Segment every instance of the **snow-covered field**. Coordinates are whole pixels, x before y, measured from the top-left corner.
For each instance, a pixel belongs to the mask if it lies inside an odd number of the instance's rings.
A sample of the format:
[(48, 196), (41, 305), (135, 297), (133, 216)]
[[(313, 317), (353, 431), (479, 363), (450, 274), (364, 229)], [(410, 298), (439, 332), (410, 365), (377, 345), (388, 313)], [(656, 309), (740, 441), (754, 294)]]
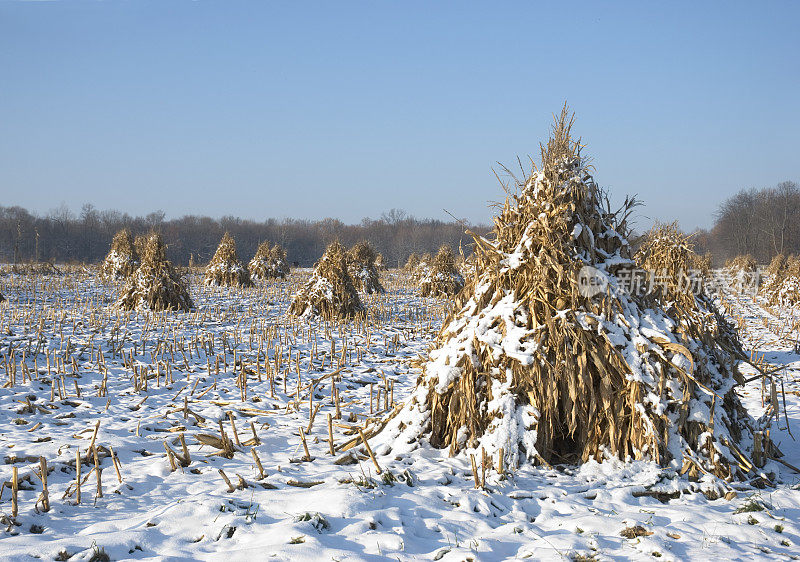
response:
[[(470, 459), (448, 457), (446, 452), (423, 447), (406, 456), (377, 456), (380, 472), (358, 440), (357, 427), (384, 415), (411, 392), (419, 372), (411, 361), (426, 350), (440, 326), (447, 301), (421, 298), (397, 272), (383, 275), (389, 294), (365, 298), (373, 317), (369, 323), (329, 325), (287, 318), (290, 294), (308, 271), (249, 290), (207, 289), (195, 275), (190, 289), (198, 311), (184, 314), (118, 313), (111, 305), (119, 287), (101, 284), (86, 272), (61, 276), (1, 277), (0, 286), (8, 301), (0, 305), (0, 406), (0, 480), (6, 482), (0, 500), (0, 558), (9, 560), (44, 559), (166, 559), (287, 560), (710, 559), (800, 559), (800, 474), (771, 460), (762, 471), (773, 487), (734, 482), (735, 494), (711, 500), (696, 484), (644, 462), (605, 461), (576, 467), (520, 468), (501, 475), (489, 468), (483, 489), (477, 488)], [(731, 313), (742, 325), (746, 347), (776, 367), (785, 390), (770, 432), (788, 464), (800, 467), (800, 354), (795, 353), (790, 311), (767, 309), (759, 299), (728, 296)], [(758, 379), (740, 391), (744, 403), (756, 419), (766, 412)], [(47, 460), (50, 511), (41, 510), (40, 456)], [(340, 419), (332, 419), (335, 454), (331, 456), (327, 416), (337, 417), (332, 381), (339, 393)], [(12, 519), (11, 484), (13, 467), (18, 473), (18, 514)], [(190, 458), (173, 470), (165, 446), (183, 457), (182, 436)], [(89, 448), (94, 438), (100, 466), (102, 498)], [(81, 502), (75, 497), (76, 453), (81, 455)], [(220, 449), (222, 430), (231, 443)]]

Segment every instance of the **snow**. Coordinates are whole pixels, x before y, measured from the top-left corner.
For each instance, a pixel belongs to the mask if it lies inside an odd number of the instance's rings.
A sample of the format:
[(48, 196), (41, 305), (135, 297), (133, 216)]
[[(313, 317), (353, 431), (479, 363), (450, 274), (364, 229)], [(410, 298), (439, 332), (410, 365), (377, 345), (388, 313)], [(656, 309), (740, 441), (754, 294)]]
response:
[[(696, 482), (651, 462), (608, 459), (575, 467), (535, 468), (527, 464), (504, 475), (487, 470), (485, 489), (476, 489), (469, 456), (451, 456), (426, 444), (376, 438), (372, 444), (383, 472), (380, 476), (367, 455), (359, 453), (356, 465), (337, 465), (328, 453), (326, 415), (334, 412), (327, 378), (316, 386), (314, 402), (321, 406), (307, 441), (314, 462), (304, 462), (298, 429), (309, 424), (308, 389), (294, 410), (296, 375), (293, 367), (286, 395), (279, 378), (273, 400), (266, 377), (248, 376), (248, 397), (242, 401), (233, 366), (233, 350), (248, 366), (261, 353), (300, 356), (302, 385), (336, 370), (336, 363), (307, 370), (311, 349), (341, 352), (345, 340), (363, 350), (361, 362), (353, 351), (337, 384), (344, 404), (341, 425), (357, 425), (370, 415), (370, 385), (383, 385), (383, 375), (394, 382), (394, 399), (408, 405), (385, 431), (401, 436), (401, 424), (425, 420), (424, 391), (416, 386), (419, 369), (412, 360), (424, 353), (439, 329), (446, 301), (420, 298), (416, 291), (392, 276), (387, 295), (368, 298), (366, 308), (391, 318), (365, 333), (347, 327), (286, 318), (292, 290), (309, 271), (247, 291), (207, 288), (194, 276), (189, 290), (197, 308), (193, 313), (123, 313), (112, 308), (116, 290), (80, 273), (40, 280), (36, 291), (25, 290), (26, 278), (5, 277), (3, 291), (9, 302), (0, 305), (0, 361), (15, 352), (16, 386), (0, 388), (0, 479), (8, 482), (15, 465), (22, 480), (17, 524), (10, 523), (10, 489), (4, 489), (0, 505), (0, 560), (53, 559), (63, 550), (85, 561), (100, 547), (113, 559), (438, 560), (569, 559), (581, 554), (601, 560), (784, 559), (800, 555), (800, 475), (772, 460), (761, 471), (777, 484), (761, 490), (746, 482), (732, 484), (737, 497), (710, 499), (719, 482), (710, 478)], [(771, 426), (771, 436), (789, 464), (800, 467), (800, 447), (785, 426), (800, 440), (800, 357), (786, 328), (800, 317), (796, 310), (770, 307), (759, 297), (726, 294), (724, 304), (731, 317), (743, 319), (745, 346), (781, 368), (787, 408)], [(95, 498), (94, 474), (82, 487), (82, 504), (63, 494), (76, 475), (69, 463), (78, 447), (84, 453), (99, 419), (98, 445), (115, 450), (121, 462), (121, 483), (108, 457), (102, 459), (103, 498)], [(512, 294), (468, 322), (468, 333), (503, 353), (531, 354), (537, 329), (496, 342), (487, 328), (495, 318), (512, 318)], [(507, 439), (536, 439), (526, 427), (538, 416), (531, 408), (520, 412), (502, 388), (511, 378), (499, 376), (489, 409), (506, 413), (493, 431)], [(217, 434), (219, 420), (232, 437), (228, 413), (232, 411), (241, 440), (249, 438), (252, 421), (262, 444), (237, 447), (232, 459), (208, 455), (215, 450), (196, 441), (197, 433)], [(173, 384), (148, 379), (148, 391), (132, 389), (132, 372), (122, 361), (132, 353), (138, 369), (172, 353)], [(51, 385), (42, 349), (62, 357), (68, 349), (65, 399), (50, 400)], [(171, 472), (163, 444), (180, 451), (173, 428), (183, 426), (192, 461), (188, 467)], [(44, 514), (33, 509), (42, 485), (32, 473), (42, 455), (48, 460), (51, 510)], [(757, 419), (765, 415), (759, 380), (737, 390), (749, 412)], [(433, 359), (441, 363), (440, 384), (458, 375), (453, 356), (444, 348)], [(642, 317), (633, 332), (665, 334), (662, 317)], [(619, 324), (584, 314), (583, 323), (622, 337)], [(96, 353), (101, 344), (108, 372), (108, 397), (96, 395), (103, 376)], [(239, 474), (250, 487), (229, 493), (217, 470), (222, 469), (235, 484)], [(275, 347), (250, 342), (250, 334), (270, 332)], [(191, 338), (214, 338), (214, 350), (190, 347)], [(619, 533), (638, 524), (648, 533), (630, 540)], [(260, 481), (250, 449), (254, 447), (268, 476)], [(693, 401), (691, 416), (708, 416), (708, 404)], [(75, 396), (70, 358), (75, 357), (81, 397)], [(204, 422), (182, 414), (183, 397)], [(26, 367), (39, 375), (23, 383), (22, 353)], [(213, 362), (223, 355), (223, 338), (228, 347), (217, 376)], [(334, 428), (337, 445), (353, 438)], [(166, 344), (183, 344), (187, 360)], [(25, 412), (27, 398), (42, 411)], [(289, 482), (320, 483), (305, 489)], [(655, 376), (643, 369), (634, 376)], [(359, 422), (345, 420), (352, 411)]]

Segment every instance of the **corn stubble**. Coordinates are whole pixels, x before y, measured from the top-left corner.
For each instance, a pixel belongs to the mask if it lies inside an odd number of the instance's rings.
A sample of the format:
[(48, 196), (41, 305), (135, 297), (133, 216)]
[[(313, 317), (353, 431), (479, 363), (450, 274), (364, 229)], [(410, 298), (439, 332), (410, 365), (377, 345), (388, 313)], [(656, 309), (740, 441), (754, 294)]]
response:
[[(674, 284), (655, 294), (637, 295), (620, 290), (620, 270), (636, 266), (628, 240), (628, 219), (636, 201), (629, 199), (615, 213), (592, 177), (579, 142), (571, 138), (572, 119), (565, 106), (540, 154), (542, 161), (505, 201), (490, 238), (475, 236), (475, 269), (422, 365), (422, 374), (404, 407), (393, 414), (379, 436), (382, 453), (412, 448), (422, 439), (455, 455), (461, 452), (500, 454), (510, 466), (525, 463), (583, 462), (608, 456), (653, 460), (695, 477), (705, 472), (724, 478), (742, 477), (752, 466), (746, 456), (752, 444), (752, 422), (732, 389), (743, 380), (734, 365), (743, 355), (737, 336), (707, 297), (689, 294)], [(687, 240), (670, 227), (652, 233), (638, 257), (639, 266), (655, 265), (671, 273), (698, 264)], [(578, 273), (589, 265), (607, 280), (606, 290), (593, 295), (580, 290)]]

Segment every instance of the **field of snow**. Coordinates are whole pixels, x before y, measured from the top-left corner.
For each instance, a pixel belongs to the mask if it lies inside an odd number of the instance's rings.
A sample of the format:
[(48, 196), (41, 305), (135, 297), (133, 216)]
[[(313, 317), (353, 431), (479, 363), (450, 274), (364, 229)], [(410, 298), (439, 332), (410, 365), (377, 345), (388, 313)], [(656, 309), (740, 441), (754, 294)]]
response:
[[(368, 322), (334, 325), (287, 318), (290, 295), (309, 271), (294, 272), (288, 281), (266, 283), (244, 290), (204, 287), (198, 275), (190, 277), (196, 312), (181, 314), (120, 313), (111, 306), (119, 287), (101, 284), (91, 272), (76, 271), (62, 276), (0, 276), (0, 289), (8, 300), (0, 305), (0, 479), (0, 560), (203, 559), (248, 560), (495, 560), (506, 559), (589, 560), (800, 559), (800, 473), (772, 460), (752, 482), (735, 483), (725, 498), (702, 493), (700, 485), (649, 463), (612, 460), (575, 467), (524, 467), (500, 473), (487, 466), (484, 486), (475, 487), (484, 472), (479, 458), (476, 476), (470, 461), (425, 446), (405, 456), (370, 456), (360, 443), (358, 429), (381, 418), (412, 391), (419, 371), (413, 362), (432, 343), (449, 301), (423, 298), (401, 273), (383, 274), (388, 294), (364, 298), (372, 316)], [(784, 389), (770, 432), (789, 466), (800, 462), (800, 360), (792, 311), (770, 309), (758, 298), (726, 296), (730, 313), (741, 325), (747, 349), (776, 368)], [(742, 400), (755, 418), (767, 412), (759, 379), (741, 389)], [(40, 458), (47, 460), (50, 511), (43, 511)], [(12, 518), (12, 469), (17, 468), (18, 514)], [(80, 455), (81, 501), (76, 502), (76, 455)], [(99, 455), (101, 497), (91, 443)], [(336, 452), (331, 456), (328, 415)]]

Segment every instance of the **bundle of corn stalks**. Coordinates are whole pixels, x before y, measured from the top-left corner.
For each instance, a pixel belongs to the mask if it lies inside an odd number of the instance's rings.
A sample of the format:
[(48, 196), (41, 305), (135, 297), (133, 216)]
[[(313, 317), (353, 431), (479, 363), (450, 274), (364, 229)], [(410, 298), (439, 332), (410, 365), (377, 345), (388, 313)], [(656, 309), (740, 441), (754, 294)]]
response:
[(375, 266), (378, 271), (385, 271), (388, 269), (385, 263), (385, 260), (382, 254), (383, 253), (377, 253), (375, 259)]
[[(413, 281), (418, 282), (430, 274), (430, 270), (432, 266), (433, 259), (430, 253), (425, 253), (418, 257), (417, 265), (411, 271), (411, 277)], [(411, 262), (411, 256), (408, 261)]]
[(251, 287), (254, 285), (250, 277), (250, 273), (240, 262), (237, 254), (235, 240), (227, 231), (223, 236), (219, 245), (211, 261), (206, 269), (204, 282), (207, 285), (242, 287)]
[(141, 257), (144, 253), (150, 236), (142, 235), (137, 235), (134, 240), (134, 253), (137, 257)]
[(417, 269), (420, 263), (420, 257), (416, 252), (412, 252), (409, 256), (405, 266), (406, 271), (413, 274)]
[(774, 264), (775, 258), (768, 271), (775, 265), (776, 272), (768, 277), (767, 286), (765, 292), (770, 304), (783, 306), (792, 307), (800, 303), (800, 257), (792, 255), (783, 260), (783, 264)]
[(362, 313), (364, 309), (347, 269), (345, 252), (339, 241), (334, 241), (327, 248), (323, 256), (316, 264), (312, 276), (294, 296), (288, 312), (298, 316), (320, 316), (325, 319), (350, 318)]
[(139, 264), (138, 254), (135, 249), (133, 237), (128, 229), (122, 229), (115, 234), (112, 240), (111, 247), (109, 252), (101, 266), (101, 277), (106, 280), (123, 279), (128, 277), (134, 273)]
[(141, 265), (127, 280), (121, 292), (121, 296), (116, 305), (123, 310), (131, 310), (145, 308), (156, 311), (165, 310), (189, 311), (193, 305), (186, 286), (171, 263), (166, 259), (165, 248), (161, 235), (157, 233), (150, 233), (141, 255)]
[[(708, 473), (724, 478), (742, 475), (754, 466), (747, 456), (751, 444), (753, 420), (747, 415), (732, 388), (744, 379), (735, 369), (736, 360), (743, 356), (734, 332), (708, 300), (668, 290), (661, 294), (641, 296), (623, 289), (624, 272), (636, 269), (628, 240), (628, 220), (635, 202), (630, 199), (615, 213), (609, 207), (607, 198), (592, 178), (578, 142), (569, 136), (573, 120), (564, 107), (546, 146), (542, 146), (542, 161), (507, 199), (489, 239), (475, 235), (477, 274), (455, 299), (455, 306), (422, 366), (422, 372), (411, 395), (374, 440), (382, 454), (407, 452), (423, 440), (454, 453), (503, 455), (503, 462), (579, 462), (611, 456), (652, 460), (695, 476)], [(689, 250), (680, 238), (655, 244), (641, 256), (644, 265), (662, 255), (671, 255), (668, 269), (682, 269)]]
[(451, 296), (455, 295), (464, 287), (465, 283), (464, 279), (456, 267), (455, 262), (455, 258), (452, 249), (447, 245), (442, 245), (433, 261), (432, 265), (423, 272), (420, 282), (421, 296), (438, 297)]
[[(717, 347), (728, 353), (731, 361), (744, 356), (744, 351), (734, 326), (725, 319), (705, 290), (703, 268), (697, 266), (707, 259), (696, 254), (690, 235), (683, 235), (676, 222), (669, 224), (656, 224), (644, 237), (644, 242), (634, 257), (639, 271), (650, 275), (651, 284), (639, 300), (642, 307), (659, 308), (677, 324), (679, 330), (685, 331), (700, 340), (711, 342), (707, 347)], [(731, 370), (731, 376), (735, 379), (739, 377), (738, 371)]]
[(708, 278), (712, 275), (713, 257), (710, 252), (706, 252), (704, 255), (694, 254), (693, 263), (694, 267), (703, 278)]
[(758, 265), (754, 257), (749, 254), (737, 256), (725, 262), (725, 269), (732, 274), (736, 274), (741, 272), (748, 273), (755, 273), (758, 269)]
[(376, 254), (372, 246), (366, 240), (355, 244), (346, 254), (346, 260), (348, 272), (356, 289), (367, 294), (380, 293), (386, 293), (380, 282), (376, 264)]
[(739, 255), (725, 263), (724, 273), (727, 275), (729, 282), (736, 293), (742, 293), (751, 290), (757, 290), (760, 286), (762, 280), (757, 262), (751, 254)]
[(289, 272), (289, 266), (286, 260), (286, 251), (278, 244), (271, 248), (269, 243), (265, 241), (260, 244), (255, 255), (248, 265), (249, 270), (252, 278), (261, 280), (272, 279), (285, 279)]
[(780, 287), (786, 275), (788, 264), (795, 257), (782, 254), (776, 254), (772, 259), (765, 271), (765, 279), (760, 288), (760, 292), (765, 296), (771, 304), (776, 304), (776, 294)]
[(667, 224), (658, 223), (647, 233), (643, 236), (641, 245), (635, 256), (635, 260), (640, 270), (642, 286), (650, 296), (657, 298), (665, 309), (670, 309), (675, 303), (683, 309), (694, 308), (695, 298), (704, 290), (703, 283), (706, 276), (703, 272), (703, 268), (708, 272), (704, 265), (704, 260), (694, 252), (690, 235), (685, 235), (679, 230), (677, 222)]

